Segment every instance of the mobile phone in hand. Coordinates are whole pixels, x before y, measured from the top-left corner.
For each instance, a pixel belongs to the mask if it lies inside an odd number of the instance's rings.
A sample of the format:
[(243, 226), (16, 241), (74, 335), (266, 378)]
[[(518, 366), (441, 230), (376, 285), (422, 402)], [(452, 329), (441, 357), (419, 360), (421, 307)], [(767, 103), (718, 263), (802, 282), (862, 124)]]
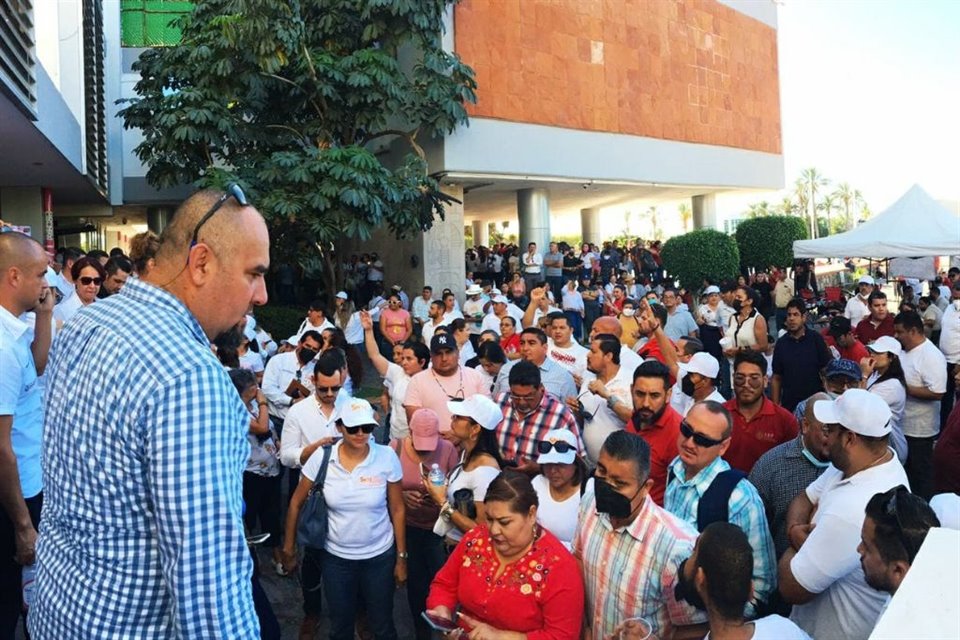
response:
[(447, 619), (432, 615), (424, 611), (421, 615), (431, 629), (443, 633), (454, 631), (460, 628), (452, 621)]

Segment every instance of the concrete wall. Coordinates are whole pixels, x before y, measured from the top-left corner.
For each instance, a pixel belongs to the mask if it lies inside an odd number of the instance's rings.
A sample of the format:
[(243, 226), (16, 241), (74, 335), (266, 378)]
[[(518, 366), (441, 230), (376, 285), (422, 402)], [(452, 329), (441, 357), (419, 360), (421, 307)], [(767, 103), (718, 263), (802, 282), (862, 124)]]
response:
[(0, 219), (7, 223), (19, 226), (30, 226), (32, 237), (40, 242), (44, 242), (44, 233), (41, 189), (34, 187), (2, 187), (0, 191)]

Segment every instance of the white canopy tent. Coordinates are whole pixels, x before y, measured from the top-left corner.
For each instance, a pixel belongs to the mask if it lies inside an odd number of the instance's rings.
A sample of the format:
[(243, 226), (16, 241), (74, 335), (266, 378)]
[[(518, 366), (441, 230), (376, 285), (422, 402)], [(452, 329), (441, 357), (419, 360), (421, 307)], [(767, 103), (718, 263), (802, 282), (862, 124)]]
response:
[(960, 254), (960, 218), (937, 202), (918, 185), (914, 185), (891, 206), (854, 229), (840, 234), (813, 240), (798, 240), (793, 243), (794, 254), (796, 258), (860, 257), (882, 258), (943, 256)]

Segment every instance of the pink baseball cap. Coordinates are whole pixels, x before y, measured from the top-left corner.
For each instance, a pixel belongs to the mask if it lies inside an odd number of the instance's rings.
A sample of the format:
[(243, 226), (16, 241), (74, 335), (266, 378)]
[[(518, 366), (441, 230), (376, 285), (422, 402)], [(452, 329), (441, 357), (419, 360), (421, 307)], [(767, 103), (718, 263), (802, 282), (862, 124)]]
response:
[(431, 409), (427, 408), (420, 408), (414, 412), (409, 423), (409, 427), (414, 448), (419, 451), (433, 451), (437, 448), (439, 437), (439, 417), (437, 413)]

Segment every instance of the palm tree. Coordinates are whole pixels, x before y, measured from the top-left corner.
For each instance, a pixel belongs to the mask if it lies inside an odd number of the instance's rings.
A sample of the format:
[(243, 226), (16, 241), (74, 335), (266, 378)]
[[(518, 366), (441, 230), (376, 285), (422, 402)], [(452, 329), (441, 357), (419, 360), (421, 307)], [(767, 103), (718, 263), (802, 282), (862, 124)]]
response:
[(643, 215), (643, 217), (649, 220), (652, 232), (651, 235), (654, 239), (659, 239), (660, 234), (658, 228), (658, 211), (656, 206), (650, 206), (647, 211)]
[(800, 181), (803, 185), (808, 197), (809, 210), (810, 214), (812, 238), (817, 238), (817, 232), (816, 221), (817, 213), (817, 197), (830, 182), (815, 168), (811, 167), (802, 171)]
[(787, 195), (782, 198), (780, 203), (775, 208), (781, 215), (793, 215), (796, 211), (796, 205), (791, 196)]
[(678, 211), (682, 224), (683, 231), (687, 232), (689, 228), (689, 224), (692, 218), (692, 212), (689, 204), (685, 203), (681, 203), (678, 207)]
[(749, 205), (747, 213), (747, 218), (755, 218), (770, 215), (770, 207), (768, 201), (763, 201)]
[(822, 202), (818, 205), (818, 209), (822, 210), (826, 214), (828, 235), (832, 233), (832, 228), (831, 213), (836, 207), (835, 203), (836, 199), (834, 194), (828, 194), (823, 196)]
[(846, 181), (838, 184), (832, 195), (838, 200), (843, 209), (844, 217), (844, 229), (847, 230), (851, 229), (853, 225), (853, 220), (851, 216), (851, 206), (854, 204), (855, 192)]

